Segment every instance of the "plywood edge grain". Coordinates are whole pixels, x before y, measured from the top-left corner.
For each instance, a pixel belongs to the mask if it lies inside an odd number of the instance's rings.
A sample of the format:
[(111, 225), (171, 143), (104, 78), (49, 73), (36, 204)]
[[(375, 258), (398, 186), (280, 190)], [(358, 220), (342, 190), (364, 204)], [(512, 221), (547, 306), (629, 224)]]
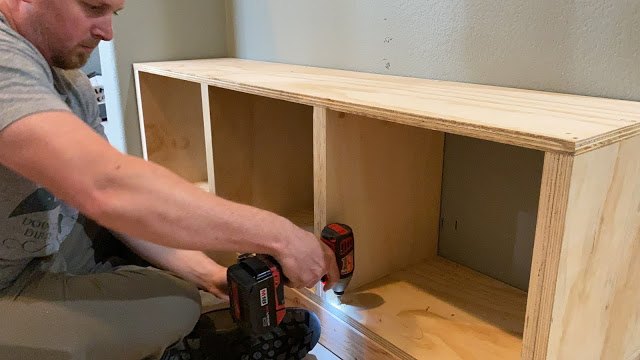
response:
[(144, 113), (142, 103), (141, 85), (140, 81), (139, 72), (134, 66), (134, 82), (136, 94), (136, 100), (139, 122), (140, 137), (142, 150), (143, 159), (148, 160), (148, 155), (146, 137), (146, 133), (144, 125)]
[(320, 107), (314, 107), (313, 114), (313, 139), (314, 185), (314, 234), (319, 237), (322, 229), (327, 224), (327, 151), (326, 147), (327, 137), (327, 109)]
[(387, 359), (398, 359), (409, 360), (414, 359), (403, 351), (381, 337), (366, 328), (346, 315), (336, 310), (329, 304), (323, 301), (320, 297), (305, 289), (297, 290), (286, 288), (285, 295), (287, 306), (302, 307), (314, 312), (320, 320), (322, 328), (320, 343), (343, 360), (354, 359), (380, 360)]
[(524, 331), (522, 356), (522, 360), (542, 360), (546, 359), (550, 325), (552, 320), (553, 305), (566, 215), (574, 157), (566, 154), (546, 153), (544, 162), (533, 255)]
[(215, 174), (214, 169), (213, 146), (211, 122), (210, 97), (209, 92), (209, 86), (205, 84), (201, 84), (202, 109), (203, 113), (203, 120), (204, 132), (206, 161), (208, 181), (208, 186), (209, 192), (215, 194)]
[(588, 139), (577, 142), (575, 145), (574, 155), (578, 155), (610, 145), (616, 143), (626, 140), (640, 134), (640, 123), (635, 125), (629, 126), (612, 132)]

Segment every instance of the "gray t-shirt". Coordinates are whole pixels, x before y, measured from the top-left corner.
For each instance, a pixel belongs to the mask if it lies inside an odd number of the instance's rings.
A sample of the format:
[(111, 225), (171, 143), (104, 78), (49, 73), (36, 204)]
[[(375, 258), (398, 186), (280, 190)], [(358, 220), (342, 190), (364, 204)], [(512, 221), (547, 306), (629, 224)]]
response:
[[(8, 25), (5, 18), (0, 12), (0, 131), (12, 123), (32, 114), (50, 111), (71, 111), (104, 137), (104, 131), (100, 121), (97, 102), (91, 85), (87, 77), (80, 70), (68, 71), (50, 67), (37, 49)], [(56, 254), (62, 242), (73, 236), (87, 236), (84, 231), (72, 231), (81, 216), (78, 211), (57, 198), (45, 188), (0, 165), (0, 290), (10, 285), (19, 275), (32, 259)]]

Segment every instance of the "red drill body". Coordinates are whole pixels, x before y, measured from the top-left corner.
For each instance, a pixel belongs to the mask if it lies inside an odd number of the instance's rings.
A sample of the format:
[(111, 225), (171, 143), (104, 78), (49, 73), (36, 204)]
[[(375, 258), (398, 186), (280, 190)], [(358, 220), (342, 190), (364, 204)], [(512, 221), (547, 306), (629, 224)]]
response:
[(324, 227), (321, 233), (321, 240), (334, 251), (335, 256), (340, 274), (340, 279), (333, 288), (335, 295), (342, 295), (351, 279), (354, 269), (355, 262), (354, 251), (354, 237), (352, 229), (345, 224), (333, 223)]

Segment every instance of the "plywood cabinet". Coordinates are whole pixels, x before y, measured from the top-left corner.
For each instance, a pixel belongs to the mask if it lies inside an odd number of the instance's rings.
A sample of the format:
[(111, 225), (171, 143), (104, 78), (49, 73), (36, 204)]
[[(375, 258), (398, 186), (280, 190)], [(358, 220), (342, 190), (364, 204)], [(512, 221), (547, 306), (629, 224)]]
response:
[[(316, 233), (328, 222), (343, 222), (352, 226), (356, 235), (356, 273), (342, 301), (317, 289), (290, 290), (287, 295), (288, 304), (309, 307), (319, 315), (323, 324), (322, 344), (343, 359), (609, 359), (638, 360), (640, 354), (640, 103), (391, 76), (234, 59), (212, 59), (134, 64), (145, 158), (167, 167), (197, 185), (226, 198), (273, 211)], [(524, 171), (513, 165), (513, 177), (499, 177), (493, 182), (503, 184), (531, 179), (533, 191), (515, 187), (504, 194), (518, 203), (532, 204), (538, 211), (526, 219), (532, 226), (516, 229), (523, 238), (534, 239), (528, 249), (513, 236), (481, 236), (506, 217), (518, 217), (518, 207), (501, 207), (486, 199), (496, 192), (472, 177), (443, 182), (443, 169), (462, 169), (454, 174), (466, 174), (457, 156), (444, 156), (447, 136), (494, 144), (505, 144), (515, 160), (523, 152), (540, 160), (540, 166)], [(445, 213), (466, 206), (442, 192), (455, 184), (469, 185), (476, 202), (468, 217), (480, 219), (495, 217), (496, 221), (480, 221), (460, 230)], [(485, 262), (509, 263), (490, 277), (470, 267), (481, 248), (493, 250)], [(485, 158), (492, 154), (487, 150), (469, 150), (467, 158)], [(513, 271), (523, 272), (528, 281), (515, 281)]]

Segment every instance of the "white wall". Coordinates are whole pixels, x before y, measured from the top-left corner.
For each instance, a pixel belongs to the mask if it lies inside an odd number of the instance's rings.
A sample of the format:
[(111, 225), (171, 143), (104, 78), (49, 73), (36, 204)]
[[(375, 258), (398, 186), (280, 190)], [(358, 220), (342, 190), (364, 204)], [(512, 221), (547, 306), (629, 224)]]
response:
[(100, 59), (100, 55), (99, 48), (96, 48), (92, 53), (86, 64), (82, 67), (83, 72), (87, 74), (94, 72), (101, 74)]
[[(325, 0), (271, 1), (227, 0), (229, 55), (245, 58), (399, 75), (572, 93), (625, 99), (640, 100), (640, 0), (413, 0)], [(440, 239), (441, 254), (523, 289), (527, 289), (543, 156), (534, 150), (514, 151), (509, 146), (446, 136), (442, 220)]]
[(366, 0), (284, 1), (227, 0), (231, 51), (238, 57), (286, 62), (391, 74), (537, 89), (628, 99), (640, 100), (640, 0), (450, 0), (410, 1)]
[(107, 119), (106, 130), (111, 142), (118, 148), (131, 154), (142, 155), (135, 92), (132, 69), (132, 63), (137, 62), (202, 58), (226, 56), (225, 11), (225, 0), (190, 0), (186, 1), (168, 0), (136, 0), (127, 2), (124, 10), (114, 20), (115, 38), (113, 42), (100, 44), (101, 65), (105, 83), (105, 95), (107, 99)]

